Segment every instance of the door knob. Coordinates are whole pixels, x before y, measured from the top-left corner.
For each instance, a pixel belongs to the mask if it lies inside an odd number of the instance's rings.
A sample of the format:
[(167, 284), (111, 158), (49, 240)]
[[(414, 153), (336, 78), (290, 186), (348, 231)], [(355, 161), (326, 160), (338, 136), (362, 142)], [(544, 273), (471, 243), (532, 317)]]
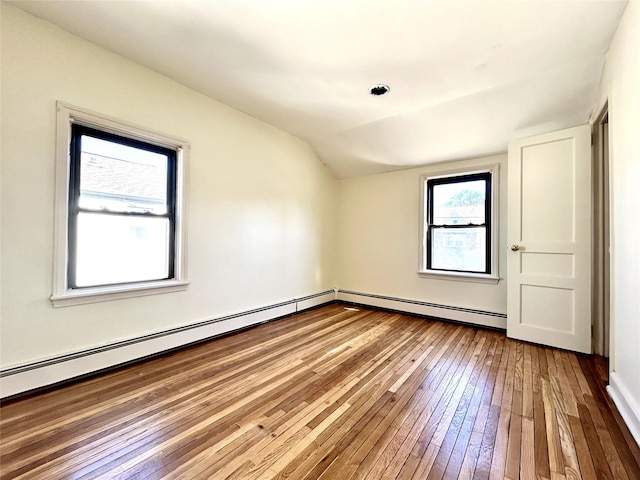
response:
[(512, 245), (511, 245), (510, 249), (515, 252), (516, 250), (517, 252), (520, 248), (521, 247), (517, 244), (514, 244)]

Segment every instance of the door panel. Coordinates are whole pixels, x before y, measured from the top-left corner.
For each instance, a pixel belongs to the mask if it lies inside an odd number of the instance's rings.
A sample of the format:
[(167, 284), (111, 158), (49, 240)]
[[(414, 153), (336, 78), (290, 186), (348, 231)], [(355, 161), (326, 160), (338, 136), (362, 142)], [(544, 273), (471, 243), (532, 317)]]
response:
[(575, 184), (572, 150), (572, 144), (568, 138), (554, 142), (545, 144), (526, 146), (521, 149), (521, 173), (522, 181), (521, 206), (522, 210), (521, 221), (522, 237), (529, 241), (552, 242), (574, 242), (574, 216), (573, 199), (574, 193), (570, 187)]
[(508, 234), (510, 251), (508, 255), (508, 281), (507, 334), (511, 337), (533, 342), (586, 353), (591, 353), (591, 168), (590, 130), (587, 125), (510, 142), (508, 167), (509, 195)]

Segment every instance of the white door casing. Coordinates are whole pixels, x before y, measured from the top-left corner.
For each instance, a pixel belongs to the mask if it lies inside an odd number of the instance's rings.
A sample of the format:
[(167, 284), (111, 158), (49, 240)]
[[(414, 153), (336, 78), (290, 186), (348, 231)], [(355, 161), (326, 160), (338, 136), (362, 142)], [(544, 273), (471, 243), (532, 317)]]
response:
[(591, 138), (590, 127), (586, 125), (510, 142), (508, 157), (508, 276), (507, 335), (513, 338), (585, 353), (591, 353), (591, 199), (592, 191)]

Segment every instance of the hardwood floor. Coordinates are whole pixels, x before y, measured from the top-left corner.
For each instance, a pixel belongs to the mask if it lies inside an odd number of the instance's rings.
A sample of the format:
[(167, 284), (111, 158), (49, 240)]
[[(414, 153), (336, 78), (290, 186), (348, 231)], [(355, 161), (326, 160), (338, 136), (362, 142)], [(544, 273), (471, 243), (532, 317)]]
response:
[(29, 398), (9, 402), (0, 409), (1, 478), (50, 479), (124, 478), (129, 479), (321, 479), (326, 480), (373, 479), (593, 479), (640, 480), (640, 452), (603, 392), (602, 365), (587, 357), (507, 339), (502, 333), (369, 309), (347, 310), (344, 305), (334, 304), (209, 342)]

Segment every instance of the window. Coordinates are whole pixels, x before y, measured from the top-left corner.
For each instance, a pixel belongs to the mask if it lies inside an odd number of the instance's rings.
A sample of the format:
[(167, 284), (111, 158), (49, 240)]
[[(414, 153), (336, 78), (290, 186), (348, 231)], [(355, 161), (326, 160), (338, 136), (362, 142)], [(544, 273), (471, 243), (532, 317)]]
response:
[(164, 137), (71, 107), (58, 105), (58, 158), (56, 210), (56, 257), (53, 302), (55, 307), (178, 290), (186, 288), (184, 261), (183, 211), (184, 197), (183, 185), (185, 157), (188, 146), (185, 142)]
[(68, 274), (69, 287), (74, 288), (166, 279), (173, 277), (175, 232), (175, 171), (176, 151), (115, 135), (74, 123), (71, 130), (69, 211)]
[(497, 203), (498, 165), (472, 171), (446, 173), (438, 175), (425, 175), (421, 177), (423, 194), (422, 247), (420, 274), (442, 278), (497, 282), (498, 278), (497, 265)]

